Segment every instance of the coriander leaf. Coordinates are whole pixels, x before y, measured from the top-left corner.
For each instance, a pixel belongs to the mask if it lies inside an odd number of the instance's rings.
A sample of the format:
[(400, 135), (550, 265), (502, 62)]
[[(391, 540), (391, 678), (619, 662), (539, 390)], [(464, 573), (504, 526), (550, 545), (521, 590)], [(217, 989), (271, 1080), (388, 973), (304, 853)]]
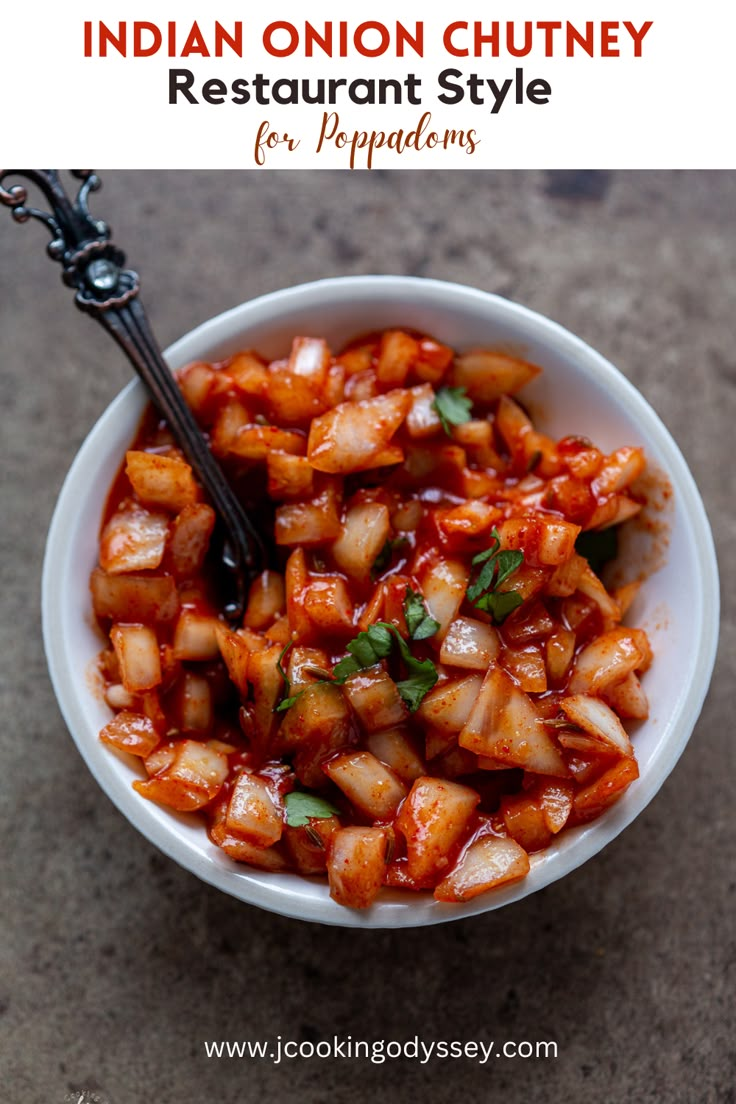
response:
[(351, 675), (362, 669), (361, 664), (352, 656), (346, 656), (336, 664), (333, 670), (333, 674), (335, 681), (341, 684)]
[(339, 814), (339, 810), (329, 802), (316, 795), (301, 791), (292, 791), (285, 796), (284, 801), (286, 812), (286, 824), (292, 827), (298, 827), (308, 825), (310, 818), (327, 818)]
[(485, 562), (496, 555), (500, 547), (500, 539), (497, 529), (494, 528), (491, 533), (492, 541), (491, 547), (487, 550), (478, 554), (472, 558), (471, 563), (474, 566)]
[(402, 699), (406, 704), (411, 712), (415, 712), (419, 707), (423, 699), (436, 683), (438, 679), (436, 669), (431, 661), (427, 660), (422, 663), (428, 668), (415, 674), (411, 678), (395, 683)]
[(290, 640), (284, 647), (279, 655), (276, 663), (276, 667), (284, 682), (287, 697), (280, 702), (272, 711), (277, 712), (284, 711), (292, 706), (299, 696), (299, 694), (292, 697), (288, 696), (290, 692), (291, 686), (290, 681), (282, 665), (282, 660), (293, 644), (293, 640)]
[(422, 594), (413, 591), (411, 587), (407, 586), (406, 593), (403, 604), (403, 610), (410, 638), (416, 640), (426, 639), (434, 635), (440, 627), (439, 623), (429, 615)]
[(493, 558), (488, 560), (483, 566), (474, 584), (468, 587), (466, 592), (468, 597), (471, 602), (475, 602), (479, 596), (492, 587), (496, 568), (495, 553)]
[(341, 683), (350, 675), (360, 670), (374, 665), (389, 655), (392, 647), (392, 641), (390, 627), (380, 623), (372, 625), (365, 631), (360, 633), (347, 644), (347, 650), (350, 654), (336, 665), (333, 672), (335, 680)]
[(283, 680), (286, 685), (286, 690), (288, 694), (290, 687), (290, 681), (282, 665), (283, 658), (293, 645), (293, 640), (290, 640), (281, 651), (276, 664), (277, 669)]
[(408, 543), (407, 537), (398, 537), (393, 539), (387, 539), (383, 547), (376, 558), (371, 569), (371, 575), (372, 579), (376, 578), (385, 571), (390, 564), (394, 552), (400, 549)]
[(392, 554), (392, 543), (390, 539), (387, 539), (375, 560), (371, 569), (371, 577), (374, 579), (384, 571), (388, 566), (390, 562)]
[(447, 435), (451, 437), (451, 426), (463, 424), (471, 419), (472, 401), (466, 397), (466, 389), (462, 387), (442, 387), (437, 392), (431, 405), (438, 415), (443, 429)]
[(520, 567), (524, 560), (524, 553), (520, 550), (504, 550), (498, 554), (497, 558), (498, 570), (494, 586), (497, 589), (503, 581)]
[(306, 687), (303, 690), (299, 691), (296, 695), (284, 698), (274, 709), (273, 712), (280, 712), (285, 711), (292, 707), (305, 691)]
[(394, 627), (386, 625), (393, 633), (398, 643), (401, 656), (409, 674), (409, 678), (396, 683), (399, 693), (411, 712), (415, 712), (426, 694), (431, 690), (438, 680), (438, 675), (434, 663), (430, 660), (418, 660), (412, 655), (407, 643)]
[(490, 592), (480, 597), (475, 604), (476, 608), (490, 613), (496, 623), (500, 623), (523, 602), (522, 596), (515, 590), (500, 592)]
[(360, 670), (374, 665), (390, 654), (395, 638), (403, 662), (410, 677), (396, 683), (400, 695), (412, 713), (416, 710), (426, 694), (437, 682), (438, 676), (434, 663), (430, 660), (418, 660), (413, 656), (407, 643), (394, 626), (382, 621), (370, 626), (347, 645), (349, 654), (336, 665), (333, 672), (335, 680), (342, 684), (351, 675)]
[(471, 562), (473, 566), (483, 565), (475, 583), (467, 588), (467, 598), (474, 603), (478, 597), (492, 586), (496, 567), (496, 558), (499, 554), (500, 544), (500, 539), (497, 529), (494, 527), (491, 533), (492, 542), (490, 548), (476, 555)]
[(469, 601), (479, 609), (491, 614), (497, 623), (501, 623), (509, 613), (522, 604), (524, 598), (515, 590), (499, 591), (499, 586), (520, 567), (524, 560), (524, 553), (520, 550), (500, 550), (500, 537), (495, 527), (492, 531), (492, 545), (489, 549), (475, 556), (472, 561), (473, 566), (483, 565), (474, 583), (467, 588), (466, 595)]
[(618, 554), (618, 528), (614, 526), (603, 530), (589, 530), (580, 533), (575, 543), (575, 549), (577, 553), (587, 559), (592, 570), (598, 575), (608, 561), (615, 559)]

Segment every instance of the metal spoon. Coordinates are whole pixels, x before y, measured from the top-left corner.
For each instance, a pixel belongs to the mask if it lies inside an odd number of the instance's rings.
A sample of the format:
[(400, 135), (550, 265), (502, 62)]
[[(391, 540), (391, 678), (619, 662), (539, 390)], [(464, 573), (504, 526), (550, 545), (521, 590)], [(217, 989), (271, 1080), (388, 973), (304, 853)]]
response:
[[(88, 194), (101, 188), (101, 179), (90, 170), (72, 170), (72, 175), (82, 182), (73, 203), (64, 190), (57, 170), (0, 170), (0, 202), (12, 209), (12, 217), (21, 224), (33, 218), (45, 224), (53, 237), (47, 248), (48, 256), (62, 265), (64, 283), (76, 289), (75, 304), (99, 322), (114, 337), (147, 387), (151, 398), (203, 486), (218, 516), (222, 564), (228, 580), (225, 614), (233, 622), (242, 620), (249, 580), (269, 563), (266, 546), (225, 478), (161, 354), (139, 296), (138, 273), (123, 268), (126, 255), (111, 242), (109, 225), (89, 215)], [(21, 176), (37, 186), (50, 204), (52, 214), (27, 206), (27, 189), (19, 184), (2, 187), (8, 176)]]

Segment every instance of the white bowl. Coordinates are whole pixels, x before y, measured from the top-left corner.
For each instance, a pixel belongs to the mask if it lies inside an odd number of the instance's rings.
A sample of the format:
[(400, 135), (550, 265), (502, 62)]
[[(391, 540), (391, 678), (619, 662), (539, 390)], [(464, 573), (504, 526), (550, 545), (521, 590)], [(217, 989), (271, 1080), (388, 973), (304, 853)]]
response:
[(324, 336), (334, 348), (363, 333), (388, 327), (407, 327), (430, 334), (458, 349), (481, 345), (514, 349), (545, 370), (524, 393), (543, 429), (554, 435), (585, 434), (607, 451), (623, 444), (643, 445), (650, 461), (667, 474), (674, 493), (669, 548), (664, 566), (648, 579), (635, 603), (635, 621), (650, 632), (656, 659), (644, 682), (652, 713), (634, 735), (641, 775), (615, 806), (589, 825), (562, 833), (545, 852), (534, 855), (527, 879), (459, 905), (440, 904), (429, 895), (384, 890), (372, 908), (363, 912), (343, 908), (330, 899), (326, 883), (297, 875), (262, 873), (232, 862), (209, 839), (198, 817), (175, 814), (139, 797), (130, 785), (137, 775), (129, 759), (101, 745), (97, 734), (111, 714), (90, 680), (90, 671), (103, 642), (92, 617), (88, 580), (97, 559), (97, 534), (107, 492), (147, 402), (141, 383), (131, 382), (108, 408), (83, 443), (63, 486), (49, 532), (43, 575), (43, 631), (50, 672), (63, 715), (81, 753), (96, 780), (125, 816), (157, 847), (205, 881), (245, 901), (281, 914), (329, 924), (366, 927), (418, 926), (442, 922), (494, 909), (532, 893), (576, 868), (618, 835), (650, 802), (678, 760), (697, 720), (710, 681), (717, 643), (719, 610), (718, 574), (710, 527), (696, 485), (676, 444), (646, 401), (608, 361), (559, 325), (519, 305), (469, 287), (410, 277), (362, 276), (317, 281), (264, 296), (205, 322), (166, 351), (172, 369), (198, 359), (220, 359), (246, 346), (271, 358), (285, 354), (294, 335)]

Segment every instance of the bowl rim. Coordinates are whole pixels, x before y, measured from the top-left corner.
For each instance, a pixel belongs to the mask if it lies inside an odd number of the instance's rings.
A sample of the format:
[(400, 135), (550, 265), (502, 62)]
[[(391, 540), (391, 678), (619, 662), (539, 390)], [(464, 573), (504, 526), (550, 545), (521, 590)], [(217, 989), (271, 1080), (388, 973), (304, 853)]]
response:
[[(85, 746), (81, 731), (88, 728), (81, 701), (84, 679), (66, 666), (60, 589), (56, 583), (67, 542), (65, 521), (78, 493), (87, 483), (87, 453), (137, 391), (143, 401), (145, 394), (141, 383), (134, 378), (105, 409), (86, 436), (71, 465), (60, 490), (47, 538), (42, 577), (42, 632), (51, 681), (66, 725), (94, 779), (125, 817), (157, 848), (207, 883), (247, 903), (285, 916), (329, 925), (370, 928), (417, 927), (450, 921), (494, 910), (525, 897), (576, 869), (618, 836), (652, 800), (680, 758), (701, 712), (715, 664), (719, 630), (719, 582), (715, 547), (705, 507), (690, 470), (670, 432), (640, 392), (611, 362), (562, 325), (520, 304), (472, 286), (429, 278), (378, 274), (326, 278), (279, 289), (233, 307), (197, 325), (165, 349), (164, 357), (173, 369), (194, 358), (190, 346), (208, 347), (227, 340), (234, 325), (245, 333), (256, 317), (331, 303), (343, 303), (394, 294), (412, 302), (442, 296), (444, 300), (482, 307), (523, 325), (529, 340), (538, 340), (583, 362), (580, 366), (623, 401), (633, 421), (655, 441), (688, 521), (697, 524), (698, 539), (695, 543), (702, 586), (702, 616), (697, 628), (690, 684), (678, 700), (666, 756), (660, 758), (659, 770), (642, 776), (623, 799), (590, 824), (569, 831), (576, 834), (575, 847), (536, 863), (524, 880), (461, 904), (446, 905), (412, 895), (408, 900), (380, 900), (366, 911), (349, 910), (328, 899), (296, 894), (279, 886), (272, 875), (246, 868), (248, 873), (219, 864), (183, 845), (174, 829), (175, 816), (165, 823), (145, 814), (145, 804), (128, 783), (127, 794), (119, 793), (102, 767), (102, 760)], [(110, 750), (93, 745), (109, 756)]]

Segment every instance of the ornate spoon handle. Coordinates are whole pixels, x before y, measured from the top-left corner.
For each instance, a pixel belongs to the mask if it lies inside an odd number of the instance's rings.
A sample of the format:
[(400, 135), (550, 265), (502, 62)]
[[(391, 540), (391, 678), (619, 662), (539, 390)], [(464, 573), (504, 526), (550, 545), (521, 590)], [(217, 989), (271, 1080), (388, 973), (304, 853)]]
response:
[[(136, 272), (123, 268), (126, 255), (111, 242), (107, 224), (89, 215), (88, 194), (99, 189), (102, 181), (90, 170), (72, 170), (72, 175), (82, 181), (76, 198), (72, 203), (61, 184), (57, 170), (0, 170), (0, 202), (12, 209), (12, 218), (21, 223), (33, 218), (45, 224), (53, 236), (46, 249), (51, 258), (61, 263), (63, 282), (76, 289), (75, 304), (98, 321), (114, 337), (145, 384), (152, 399), (204, 487), (224, 529), (223, 564), (231, 578), (233, 597), (225, 609), (230, 620), (240, 620), (244, 610), (248, 578), (268, 565), (266, 547), (212, 455), (161, 354), (139, 296), (139, 278)], [(8, 176), (22, 176), (41, 189), (52, 210), (52, 214), (27, 206), (27, 190), (21, 185), (2, 187)]]

